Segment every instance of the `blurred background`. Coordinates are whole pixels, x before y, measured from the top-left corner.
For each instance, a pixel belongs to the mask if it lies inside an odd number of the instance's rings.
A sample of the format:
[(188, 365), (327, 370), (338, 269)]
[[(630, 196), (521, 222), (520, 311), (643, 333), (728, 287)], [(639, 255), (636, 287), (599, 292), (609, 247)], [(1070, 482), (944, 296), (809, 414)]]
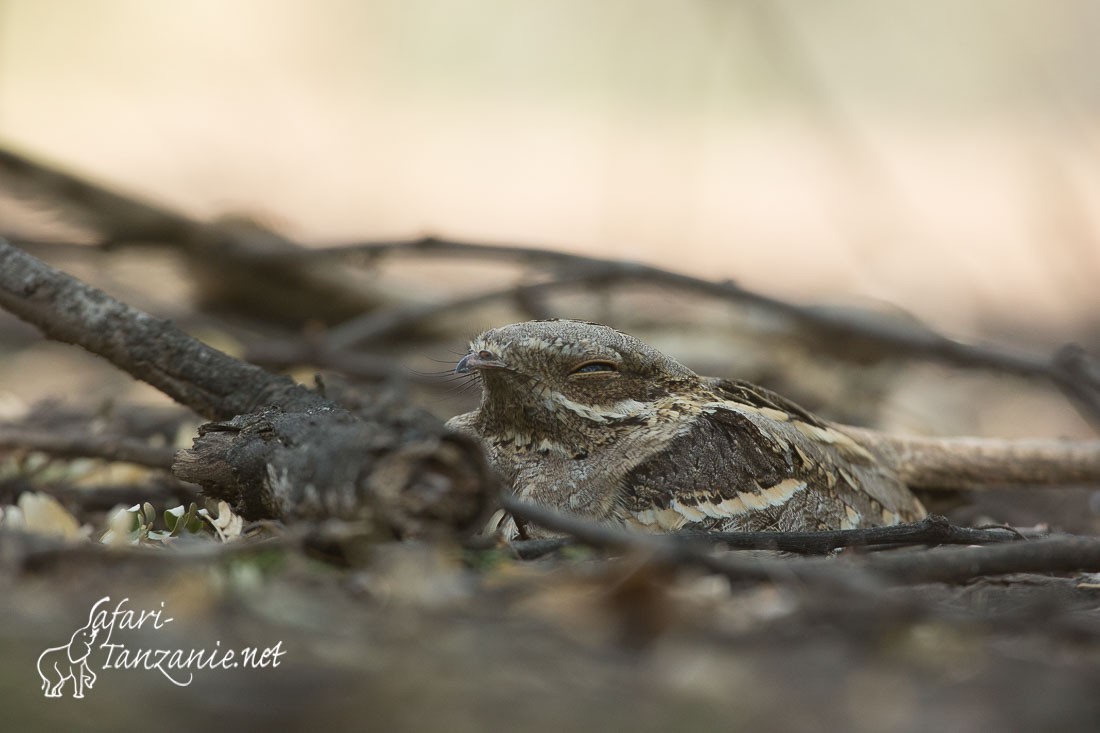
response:
[[(541, 282), (554, 273), (530, 263), (417, 257), (302, 261), (303, 287), (279, 284), (229, 249), (194, 245), (230, 232), (181, 227), (151, 246), (94, 248), (122, 228), (120, 210), (106, 199), (73, 202), (74, 190), (3, 159), (4, 150), (199, 222), (220, 222), (262, 251), (435, 236), (639, 261), (855, 317), (876, 316), (1043, 357), (1068, 340), (1100, 353), (1100, 5), (1093, 0), (0, 0), (0, 232), (39, 257), (218, 346), (309, 382), (318, 369), (368, 385), (364, 393), (408, 396), (443, 419), (472, 407), (477, 386), (446, 381), (469, 338), (482, 329), (535, 315), (593, 318), (646, 338), (699, 372), (763, 382), (828, 417), (916, 434), (1095, 437), (1095, 431), (1051, 383), (983, 369), (963, 369), (811, 333), (772, 309), (692, 293), (690, 287), (566, 287), (520, 303), (520, 298), (435, 311), (377, 335), (388, 318), (523, 282)], [(76, 555), (25, 567), (6, 543), (0, 552), (0, 695), (16, 728), (42, 729), (32, 662), (46, 645), (59, 644), (97, 596), (168, 599), (180, 638), (156, 641), (172, 648), (288, 642), (280, 675), (209, 675), (178, 692), (152, 672), (119, 675), (88, 696), (87, 705), (54, 705), (55, 728), (122, 730), (118, 717), (195, 716), (212, 730), (258, 727), (256, 721), (313, 730), (345, 717), (386, 729), (483, 730), (501, 720), (549, 730), (621, 728), (625, 713), (634, 731), (741, 726), (764, 730), (1008, 730), (1028, 720), (1036, 729), (1088, 729), (1096, 688), (1095, 584), (1066, 580), (1046, 597), (1036, 575), (1018, 583), (962, 586), (944, 601), (957, 620), (1007, 607), (1016, 616), (984, 638), (975, 624), (897, 616), (908, 606), (706, 583), (704, 577), (666, 597), (662, 578), (627, 570), (548, 579), (537, 564), (505, 563), (476, 582), (434, 557), (380, 550), (366, 573), (334, 575), (305, 557), (272, 561), (270, 572), (237, 562), (133, 566)], [(49, 341), (0, 312), (0, 423), (139, 433), (124, 405), (139, 403), (145, 433), (189, 447), (199, 419), (81, 349)], [(1100, 491), (987, 492), (949, 509), (951, 519), (1100, 533)], [(107, 487), (151, 491), (147, 474), (74, 460), (64, 471), (24, 450), (0, 463), (0, 505), (51, 480), (81, 500)], [(607, 641), (644, 612), (675, 619), (678, 636), (640, 658)], [(1071, 597), (1081, 626), (1059, 626)]]
[[(898, 313), (958, 337), (996, 340), (1040, 354), (1067, 340), (1100, 345), (1100, 168), (1100, 82), (1096, 44), (1100, 7), (1087, 0), (1041, 0), (767, 2), (750, 0), (509, 2), (502, 0), (195, 1), (175, 4), (117, 0), (0, 0), (0, 141), (12, 149), (198, 219), (243, 215), (307, 245), (438, 235), (488, 243), (526, 244), (636, 260), (745, 286), (784, 299)], [(712, 329), (679, 336), (668, 330), (647, 335), (694, 367), (763, 378), (746, 359), (732, 364), (710, 358)], [(912, 397), (897, 422), (919, 429), (1019, 432), (997, 409), (945, 426), (915, 413), (940, 413), (938, 398)], [(438, 266), (417, 271), (414, 290), (422, 299), (497, 282), (506, 275)], [(1024, 398), (1025, 432), (1079, 433), (1087, 429), (1068, 410)], [(51, 210), (0, 196), (0, 216), (23, 232), (49, 219)], [(176, 317), (187, 293), (162, 283), (131, 302)], [(454, 327), (451, 349), (508, 314), (483, 313)], [(650, 320), (681, 312), (682, 292), (655, 300)], [(636, 329), (634, 307), (594, 315)], [(94, 280), (103, 262), (67, 268)], [(695, 320), (724, 325), (729, 315), (711, 310)], [(554, 308), (554, 314), (590, 316), (590, 307)], [(838, 399), (799, 395), (818, 408)]]

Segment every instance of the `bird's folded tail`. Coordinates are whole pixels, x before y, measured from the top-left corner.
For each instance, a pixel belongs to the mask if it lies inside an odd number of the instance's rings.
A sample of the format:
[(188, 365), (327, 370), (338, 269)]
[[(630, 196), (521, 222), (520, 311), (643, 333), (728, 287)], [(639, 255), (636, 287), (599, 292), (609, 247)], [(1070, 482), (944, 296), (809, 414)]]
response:
[(891, 435), (861, 428), (836, 426), (893, 469), (911, 490), (947, 490), (980, 488), (1100, 486), (1100, 441), (1077, 441), (1048, 439), (934, 438)]

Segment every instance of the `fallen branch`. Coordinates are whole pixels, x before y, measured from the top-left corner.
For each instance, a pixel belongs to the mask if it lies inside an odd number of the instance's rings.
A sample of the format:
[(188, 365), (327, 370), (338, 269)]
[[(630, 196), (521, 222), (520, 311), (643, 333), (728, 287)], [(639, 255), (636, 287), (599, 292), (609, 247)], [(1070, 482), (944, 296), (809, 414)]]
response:
[(231, 502), (248, 519), (306, 516), (369, 517), (386, 531), (405, 536), (467, 528), (481, 518), (493, 480), (479, 448), (468, 439), (447, 433), (438, 419), (381, 393), (352, 413), (289, 379), (233, 358), (190, 337), (169, 324), (130, 307), (54, 269), (0, 240), (0, 304), (55, 339), (83, 346), (205, 416), (224, 420), (202, 426), (193, 449), (178, 453), (172, 470), (178, 478), (200, 484), (208, 495)]
[(617, 268), (606, 268), (595, 266), (559, 275), (547, 281), (521, 284), (442, 302), (362, 315), (329, 330), (325, 338), (326, 346), (335, 349), (344, 349), (372, 341), (381, 340), (398, 333), (406, 332), (412, 328), (441, 315), (464, 309), (476, 307), (503, 300), (523, 300), (571, 287), (598, 284), (606, 284), (620, 279), (622, 274)]
[(378, 381), (398, 379), (420, 382), (430, 385), (438, 385), (439, 379), (418, 376), (393, 358), (386, 358), (364, 352), (347, 349), (334, 349), (323, 339), (317, 339), (307, 335), (301, 338), (276, 340), (270, 339), (248, 344), (244, 355), (246, 361), (273, 369), (281, 370), (307, 364), (319, 369), (334, 370), (347, 377), (362, 381)]
[(1055, 382), (1077, 407), (1080, 413), (1093, 424), (1096, 429), (1100, 431), (1100, 362), (1090, 356), (1079, 345), (1071, 344), (1056, 351), (1053, 365)]
[(501, 505), (515, 517), (567, 535), (584, 544), (598, 548), (639, 554), (650, 558), (655, 563), (672, 567), (693, 567), (724, 576), (733, 581), (768, 581), (784, 578), (796, 579), (801, 582), (845, 588), (861, 593), (880, 585), (944, 582), (957, 583), (984, 576), (1029, 572), (1100, 572), (1100, 538), (1066, 537), (1005, 544), (1000, 546), (868, 554), (847, 561), (839, 558), (781, 559), (717, 555), (693, 538), (689, 542), (677, 537), (642, 534), (595, 523), (522, 502), (511, 496), (502, 496)]
[[(204, 500), (197, 487), (162, 474), (160, 479), (127, 485), (105, 484), (75, 486), (63, 484), (52, 484), (34, 487), (36, 491), (53, 497), (70, 509), (83, 519), (87, 512), (106, 512), (120, 505), (131, 506), (148, 502), (157, 507), (170, 508), (181, 504), (185, 506), (192, 502), (200, 503)], [(13, 495), (12, 504), (17, 500)]]
[(437, 256), (486, 259), (503, 259), (554, 266), (561, 274), (595, 272), (604, 280), (641, 281), (680, 288), (771, 310), (822, 333), (822, 338), (834, 336), (875, 342), (903, 354), (945, 361), (958, 365), (992, 368), (1028, 376), (1050, 376), (1050, 359), (988, 346), (970, 344), (951, 339), (926, 328), (890, 319), (853, 318), (835, 311), (792, 303), (744, 288), (729, 280), (712, 281), (640, 263), (581, 255), (529, 247), (488, 245), (433, 238), (425, 238), (411, 241), (366, 243), (321, 249), (286, 257), (299, 257), (364, 255)]
[[(641, 282), (703, 294), (777, 313), (806, 328), (814, 337), (826, 342), (849, 344), (852, 349), (869, 348), (887, 351), (893, 355), (922, 359), (963, 367), (992, 369), (1025, 377), (1047, 379), (1075, 397), (1074, 403), (1086, 417), (1100, 427), (1100, 368), (1096, 361), (1079, 350), (1065, 350), (1059, 354), (1073, 353), (1077, 368), (1068, 370), (1063, 360), (953, 339), (923, 326), (886, 317), (855, 316), (838, 311), (793, 303), (741, 287), (732, 281), (713, 281), (639, 263), (519, 246), (497, 246), (428, 237), (409, 241), (369, 242), (274, 256), (291, 260), (319, 258), (377, 258), (385, 256), (429, 256), (505, 260), (554, 268), (558, 279), (549, 282), (491, 291), (433, 306), (420, 306), (404, 311), (360, 320), (342, 332), (337, 341), (341, 344), (358, 343), (392, 333), (398, 328), (442, 312), (528, 294), (532, 288), (541, 291), (593, 279), (604, 283)], [(1093, 375), (1088, 389), (1079, 385), (1085, 371)]]
[[(603, 282), (642, 282), (683, 289), (779, 313), (828, 344), (848, 343), (851, 348), (884, 348), (893, 354), (936, 361), (964, 367), (990, 368), (1027, 377), (1042, 377), (1058, 385), (1093, 424), (1100, 428), (1100, 363), (1070, 345), (1050, 358), (955, 340), (924, 327), (890, 318), (872, 318), (792, 303), (741, 287), (730, 281), (710, 281), (644, 264), (519, 246), (497, 246), (428, 237), (414, 240), (365, 243), (309, 250), (291, 240), (252, 224), (203, 222), (107, 189), (82, 178), (0, 148), (0, 179), (22, 195), (58, 206), (68, 217), (101, 233), (108, 244), (171, 243), (186, 251), (207, 298), (259, 311), (267, 318), (275, 314), (342, 320), (393, 302), (367, 290), (335, 269), (314, 266), (325, 259), (358, 257), (366, 261), (393, 255), (435, 256), (506, 260), (557, 268), (559, 286), (594, 276)], [(522, 287), (465, 297), (449, 304), (409, 306), (350, 323), (333, 337), (331, 349), (380, 337), (430, 317), (441, 310), (471, 307), (500, 299), (531, 297)], [(553, 288), (550, 283), (533, 287)]]
[(0, 184), (7, 191), (54, 209), (61, 219), (96, 231), (103, 246), (148, 245), (170, 246), (184, 253), (195, 280), (199, 299), (209, 305), (246, 312), (265, 320), (289, 320), (297, 324), (318, 319), (339, 322), (367, 310), (390, 304), (391, 298), (368, 287), (351, 273), (321, 263), (293, 262), (273, 254), (290, 255), (306, 251), (303, 246), (280, 234), (251, 221), (225, 219), (213, 222), (197, 220), (170, 209), (114, 191), (82, 177), (11, 151), (0, 147)]
[(40, 329), (44, 334), (57, 341), (79, 345), (208, 418), (226, 418), (273, 402), (298, 406), (318, 406), (321, 400), (293, 381), (231, 357), (188, 336), (167, 321), (155, 318), (124, 304), (34, 258), (0, 239), (0, 306)]
[(1100, 571), (1100, 538), (1070, 536), (1045, 538), (1032, 541), (987, 547), (945, 549), (925, 552), (879, 553), (861, 558), (860, 563), (864, 568), (894, 583), (909, 584), (938, 582), (947, 583), (962, 583), (979, 577), (1020, 573), (1091, 573)]
[[(733, 549), (771, 549), (802, 554), (819, 554), (842, 548), (859, 547), (894, 547), (912, 545), (948, 545), (952, 544), (973, 545), (994, 544), (1021, 540), (1024, 536), (1010, 528), (970, 528), (953, 525), (944, 516), (930, 515), (916, 523), (858, 529), (808, 532), (713, 532), (714, 541)], [(768, 547), (768, 535), (775, 535), (774, 546)], [(693, 533), (687, 536), (695, 538), (705, 537), (705, 533)]]
[(519, 521), (533, 523), (552, 531), (563, 533), (585, 545), (600, 549), (636, 554), (658, 565), (695, 568), (723, 576), (734, 582), (753, 581), (762, 582), (795, 577), (806, 583), (833, 588), (842, 587), (858, 593), (872, 592), (875, 584), (870, 576), (857, 570), (853, 572), (837, 563), (817, 566), (768, 558), (748, 557), (731, 554), (718, 555), (713, 553), (708, 545), (693, 541), (687, 542), (665, 535), (644, 534), (585, 520), (521, 501), (505, 493), (500, 499), (501, 506)]
[[(882, 527), (844, 530), (791, 532), (679, 532), (663, 536), (673, 541), (701, 545), (720, 545), (733, 550), (770, 550), (801, 554), (824, 554), (840, 548), (867, 547), (885, 548), (918, 545), (941, 545), (954, 544), (977, 545), (1010, 542), (1023, 539), (1022, 535), (1009, 528), (976, 529), (952, 525), (943, 516), (931, 515), (918, 522)], [(508, 546), (522, 559), (533, 559), (576, 544), (576, 540), (566, 537), (549, 539), (512, 541)]]
[(0, 426), (0, 450), (16, 450), (39, 451), (58, 458), (92, 458), (136, 464), (153, 468), (170, 469), (176, 451), (173, 447), (152, 445), (143, 440), (115, 435), (95, 435), (84, 432), (60, 433), (34, 430), (18, 426)]

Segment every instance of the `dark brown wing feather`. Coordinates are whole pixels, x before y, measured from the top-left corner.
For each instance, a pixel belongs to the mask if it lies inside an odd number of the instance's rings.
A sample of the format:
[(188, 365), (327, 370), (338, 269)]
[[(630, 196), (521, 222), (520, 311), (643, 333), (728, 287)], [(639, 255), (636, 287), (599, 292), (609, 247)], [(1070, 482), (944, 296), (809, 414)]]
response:
[[(666, 449), (638, 465), (623, 479), (621, 507), (629, 517), (647, 516), (647, 510), (672, 510), (688, 518), (685, 527), (702, 530), (808, 530), (880, 525), (919, 518), (924, 510), (897, 478), (865, 454), (842, 455), (838, 446), (807, 436), (794, 421), (828, 431), (828, 425), (792, 402), (750, 383), (715, 380), (712, 388), (732, 403), (729, 409), (719, 408), (698, 416), (690, 430), (671, 441)], [(758, 412), (763, 408), (781, 411), (794, 419), (777, 420)]]
[(704, 378), (704, 384), (722, 398), (751, 405), (758, 408), (767, 408), (780, 410), (808, 424), (820, 427), (826, 427), (826, 423), (820, 418), (791, 400), (765, 388), (747, 381), (716, 378)]

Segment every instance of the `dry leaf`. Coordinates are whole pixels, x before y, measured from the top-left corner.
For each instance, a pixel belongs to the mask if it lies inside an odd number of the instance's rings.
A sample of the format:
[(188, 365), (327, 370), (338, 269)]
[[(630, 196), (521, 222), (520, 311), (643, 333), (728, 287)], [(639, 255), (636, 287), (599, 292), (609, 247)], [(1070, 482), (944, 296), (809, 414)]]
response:
[(18, 506), (23, 515), (23, 526), (26, 531), (73, 540), (87, 539), (90, 530), (83, 528), (78, 520), (54, 498), (44, 493), (32, 492), (25, 492), (18, 498)]

